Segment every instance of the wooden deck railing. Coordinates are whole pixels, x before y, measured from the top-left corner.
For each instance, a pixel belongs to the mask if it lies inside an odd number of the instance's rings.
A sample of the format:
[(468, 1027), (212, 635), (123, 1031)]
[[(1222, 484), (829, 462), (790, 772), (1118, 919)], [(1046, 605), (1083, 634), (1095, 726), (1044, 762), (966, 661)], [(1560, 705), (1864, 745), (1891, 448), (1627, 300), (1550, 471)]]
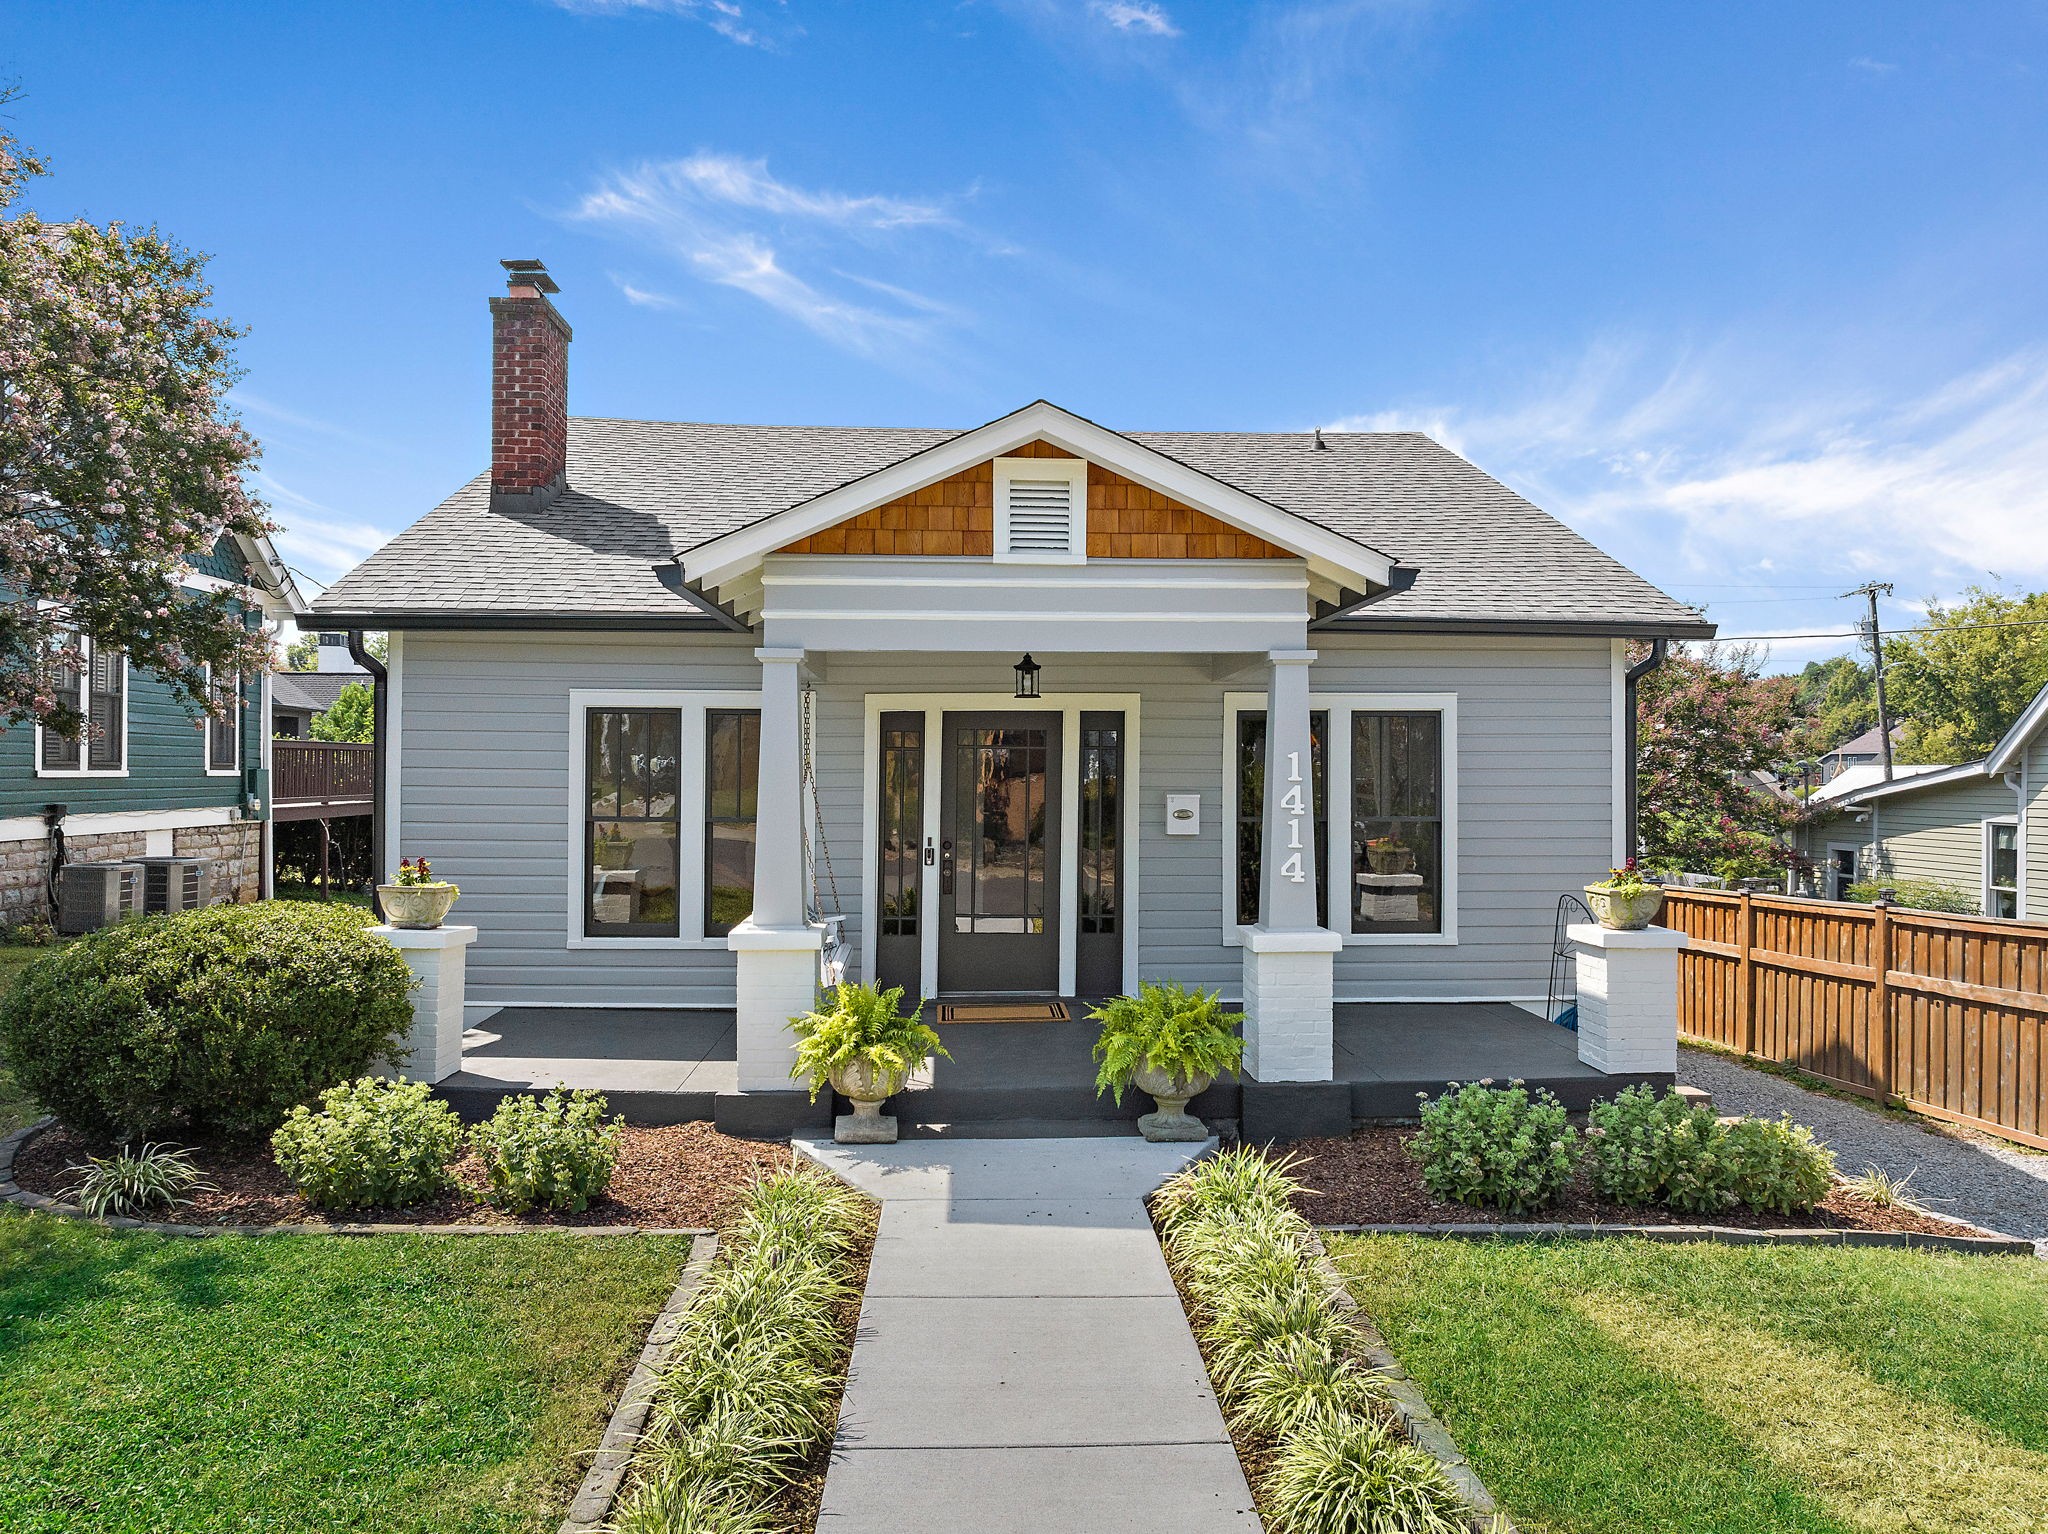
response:
[(1680, 958), (1679, 1033), (1797, 1068), (1836, 1085), (1954, 1122), (1980, 1127), (2048, 1149), (2048, 923), (2007, 921), (1800, 898), (1672, 889), (1660, 923), (1692, 937)]
[(271, 742), (273, 814), (280, 819), (309, 818), (317, 814), (367, 814), (374, 795), (374, 746), (363, 743), (279, 740)]

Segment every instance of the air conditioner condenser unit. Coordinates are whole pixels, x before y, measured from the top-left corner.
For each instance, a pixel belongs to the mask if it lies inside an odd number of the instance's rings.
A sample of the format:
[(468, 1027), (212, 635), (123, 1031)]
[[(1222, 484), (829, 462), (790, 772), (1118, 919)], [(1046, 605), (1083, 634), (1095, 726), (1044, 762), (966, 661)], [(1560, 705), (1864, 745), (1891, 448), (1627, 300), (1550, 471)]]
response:
[(143, 870), (134, 862), (117, 863), (66, 863), (59, 876), (58, 930), (66, 935), (74, 935), (92, 931), (144, 911)]
[(146, 857), (135, 860), (143, 871), (143, 909), (150, 913), (171, 913), (197, 909), (213, 903), (213, 859), (205, 857)]

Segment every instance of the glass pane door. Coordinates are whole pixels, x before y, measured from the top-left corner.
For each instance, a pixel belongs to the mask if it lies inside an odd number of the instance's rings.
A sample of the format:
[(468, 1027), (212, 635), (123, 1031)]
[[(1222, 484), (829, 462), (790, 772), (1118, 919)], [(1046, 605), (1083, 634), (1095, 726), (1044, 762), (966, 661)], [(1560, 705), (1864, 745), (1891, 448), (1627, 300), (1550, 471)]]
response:
[(957, 992), (1055, 989), (1057, 982), (1058, 719), (1044, 715), (1003, 716), (949, 715), (939, 869), (941, 890), (940, 989)]

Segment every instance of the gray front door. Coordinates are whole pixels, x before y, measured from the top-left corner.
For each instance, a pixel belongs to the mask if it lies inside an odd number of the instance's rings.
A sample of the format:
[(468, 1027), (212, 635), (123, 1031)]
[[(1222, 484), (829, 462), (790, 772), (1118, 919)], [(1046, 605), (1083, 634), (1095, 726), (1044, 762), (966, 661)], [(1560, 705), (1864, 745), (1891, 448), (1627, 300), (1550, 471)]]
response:
[(1045, 713), (947, 713), (944, 718), (939, 864), (939, 989), (945, 993), (1057, 992), (1058, 982), (1059, 803), (1060, 715)]

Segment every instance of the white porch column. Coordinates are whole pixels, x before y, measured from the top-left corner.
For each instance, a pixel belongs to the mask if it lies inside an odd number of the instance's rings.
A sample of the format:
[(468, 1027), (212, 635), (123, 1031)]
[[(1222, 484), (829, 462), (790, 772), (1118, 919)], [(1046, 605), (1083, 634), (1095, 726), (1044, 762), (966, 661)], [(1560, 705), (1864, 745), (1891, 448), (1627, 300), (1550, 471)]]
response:
[(1316, 923), (1316, 892), (1320, 876), (1314, 833), (1309, 677), (1314, 650), (1274, 650), (1270, 654), (1265, 758), (1259, 920), (1245, 935), (1243, 965), (1247, 1073), (1259, 1081), (1330, 1081), (1333, 1077), (1333, 954), (1342, 948), (1342, 937)]
[(823, 929), (807, 923), (802, 854), (803, 814), (801, 791), (801, 648), (761, 648), (754, 653), (762, 666), (761, 708), (753, 912), (728, 935), (728, 946), (736, 955), (736, 1027), (738, 1086), (743, 1091), (798, 1091), (789, 1074), (791, 1055), (790, 1018), (810, 1009), (816, 998)]
[(1659, 927), (1623, 932), (1588, 923), (1570, 925), (1566, 930), (1575, 952), (1579, 1057), (1583, 1062), (1609, 1074), (1672, 1073), (1676, 1070), (1678, 954), (1690, 941), (1685, 933)]
[(406, 1041), (404, 1061), (384, 1061), (376, 1073), (395, 1079), (436, 1083), (461, 1070), (464, 1027), (466, 948), (478, 938), (476, 926), (456, 925), (425, 929), (377, 925), (367, 930), (397, 948), (419, 982), (411, 997), (414, 1020)]

